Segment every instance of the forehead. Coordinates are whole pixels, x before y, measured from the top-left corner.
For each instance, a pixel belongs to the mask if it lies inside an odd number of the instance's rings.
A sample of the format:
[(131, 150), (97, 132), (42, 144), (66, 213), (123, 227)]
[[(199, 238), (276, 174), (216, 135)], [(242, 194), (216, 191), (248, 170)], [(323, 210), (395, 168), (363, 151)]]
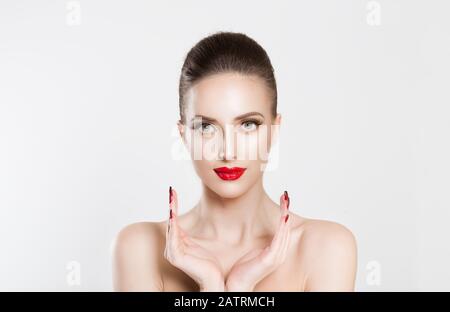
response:
[(188, 92), (186, 98), (186, 117), (189, 119), (198, 114), (210, 117), (219, 120), (231, 120), (236, 116), (252, 111), (259, 112), (268, 117), (270, 114), (271, 101), (270, 92), (262, 79), (256, 76), (244, 75), (236, 73), (221, 73), (204, 78), (195, 84)]

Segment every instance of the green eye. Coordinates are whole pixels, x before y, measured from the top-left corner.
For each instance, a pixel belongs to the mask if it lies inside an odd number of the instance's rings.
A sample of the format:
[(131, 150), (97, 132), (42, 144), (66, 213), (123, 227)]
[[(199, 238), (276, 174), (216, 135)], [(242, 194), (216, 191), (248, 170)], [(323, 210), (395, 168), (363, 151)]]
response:
[(261, 123), (262, 122), (260, 122), (256, 120), (247, 120), (249, 121), (244, 121), (241, 126), (246, 131), (252, 131), (256, 130)]
[(205, 133), (210, 133), (214, 130), (212, 126), (213, 125), (207, 124), (203, 127), (202, 128), (202, 132)]
[(202, 134), (205, 135), (209, 135), (214, 134), (215, 130), (215, 128), (212, 124), (206, 123), (200, 123), (194, 128), (197, 130)]

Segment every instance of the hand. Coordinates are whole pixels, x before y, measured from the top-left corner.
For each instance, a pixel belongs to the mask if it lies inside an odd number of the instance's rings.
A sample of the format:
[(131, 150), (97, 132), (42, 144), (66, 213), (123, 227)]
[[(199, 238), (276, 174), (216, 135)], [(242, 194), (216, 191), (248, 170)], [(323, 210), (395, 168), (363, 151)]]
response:
[(277, 231), (270, 245), (263, 249), (252, 250), (239, 259), (232, 267), (225, 283), (227, 291), (252, 291), (257, 283), (276, 269), (279, 265), (283, 263), (286, 257), (290, 234), (290, 228), (287, 222), (289, 215), (288, 211), (289, 203), (289, 198), (286, 191), (280, 198), (280, 203), (281, 215)]
[(188, 236), (179, 226), (177, 221), (178, 213), (178, 203), (177, 194), (173, 188), (169, 188), (169, 198), (170, 214), (168, 224), (168, 230), (166, 233), (166, 244), (164, 254), (165, 258), (173, 265), (183, 271), (193, 279), (200, 287), (200, 291), (224, 291), (224, 284), (223, 271), (216, 257), (193, 241)]

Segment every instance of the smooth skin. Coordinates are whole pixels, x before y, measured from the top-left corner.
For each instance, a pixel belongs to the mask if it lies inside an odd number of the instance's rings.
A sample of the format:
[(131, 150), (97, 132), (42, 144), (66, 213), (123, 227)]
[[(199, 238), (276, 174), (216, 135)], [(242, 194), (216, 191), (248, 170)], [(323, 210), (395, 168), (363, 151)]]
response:
[[(246, 256), (252, 258), (250, 264), (257, 263), (254, 257), (262, 248), (251, 249), (247, 244), (233, 246), (222, 242), (215, 248), (210, 247), (218, 243), (196, 240), (186, 236), (186, 231), (181, 228), (186, 227), (195, 217), (192, 211), (179, 217), (175, 207), (169, 236), (168, 245), (180, 236), (188, 244), (193, 243), (186, 252), (190, 256), (180, 257), (179, 266), (176, 260), (167, 260), (167, 252), (172, 249), (166, 246), (168, 220), (164, 222), (139, 222), (127, 226), (120, 231), (115, 240), (113, 252), (114, 252), (114, 291), (287, 291), (353, 291), (356, 272), (357, 254), (355, 238), (347, 228), (335, 222), (303, 218), (289, 211), (289, 218), (284, 228), (289, 228), (290, 237), (284, 262), (274, 271), (255, 284), (253, 288), (247, 288), (248, 284), (228, 285), (220, 279), (224, 276), (230, 276), (234, 270), (237, 276), (241, 268), (246, 269), (242, 264)], [(265, 238), (255, 239), (255, 245), (269, 241)], [(204, 286), (194, 278), (196, 274), (205, 281)], [(191, 261), (183, 261), (188, 257)], [(197, 268), (202, 272), (196, 273)]]
[[(180, 134), (192, 156), (199, 146), (191, 144), (191, 138), (201, 139), (203, 145), (218, 143), (218, 149), (207, 149), (207, 153), (221, 152), (221, 157), (214, 159), (207, 157), (193, 160), (194, 168), (201, 180), (203, 190), (199, 202), (185, 214), (179, 214), (179, 201), (177, 191), (172, 187), (172, 201), (168, 206), (168, 218), (160, 222), (139, 222), (125, 226), (118, 234), (113, 243), (113, 285), (115, 291), (354, 291), (357, 262), (357, 250), (355, 237), (349, 229), (335, 222), (305, 218), (293, 212), (297, 207), (294, 199), (299, 198), (295, 190), (289, 190), (289, 201), (282, 193), (277, 204), (266, 193), (263, 186), (263, 172), (260, 168), (265, 159), (237, 159), (235, 151), (236, 143), (231, 139), (236, 133), (244, 136), (250, 150), (254, 150), (265, 144), (271, 146), (276, 139), (276, 130), (264, 135), (252, 120), (258, 119), (262, 125), (281, 125), (281, 114), (273, 118), (270, 108), (271, 96), (264, 83), (259, 78), (226, 72), (203, 79), (190, 90), (186, 120), (198, 115), (207, 116), (211, 119), (199, 127), (190, 127), (189, 122), (178, 124)], [(222, 181), (212, 169), (220, 166), (248, 168), (237, 181)], [(249, 112), (258, 112), (250, 120), (237, 117)], [(173, 218), (169, 218), (171, 208)]]
[(250, 251), (235, 262), (235, 263), (226, 275), (219, 260), (219, 259), (196, 243), (178, 226), (177, 218), (178, 208), (177, 192), (172, 189), (173, 199), (170, 205), (173, 217), (169, 219), (168, 234), (166, 238), (165, 257), (171, 264), (185, 272), (200, 286), (200, 290), (219, 291), (224, 291), (224, 288), (235, 291), (252, 291), (257, 283), (277, 268), (285, 260), (287, 248), (289, 240), (290, 229), (287, 223), (288, 219), (287, 196), (282, 195), (280, 198), (281, 216), (279, 222), (277, 231), (270, 245), (263, 249), (255, 249)]

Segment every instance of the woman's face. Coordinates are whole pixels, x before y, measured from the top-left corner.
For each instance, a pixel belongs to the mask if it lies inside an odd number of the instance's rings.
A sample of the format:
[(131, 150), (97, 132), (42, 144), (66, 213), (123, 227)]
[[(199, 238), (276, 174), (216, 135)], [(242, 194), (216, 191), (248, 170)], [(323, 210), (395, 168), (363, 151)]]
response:
[(278, 114), (274, 119), (271, 113), (271, 97), (270, 92), (261, 78), (237, 73), (224, 73), (210, 76), (201, 80), (188, 90), (186, 96), (185, 123), (178, 123), (179, 130), (190, 153), (196, 171), (203, 183), (220, 196), (226, 198), (232, 198), (237, 197), (244, 193), (262, 178), (264, 169), (272, 143), (275, 138), (276, 130), (280, 123), (282, 116)]

